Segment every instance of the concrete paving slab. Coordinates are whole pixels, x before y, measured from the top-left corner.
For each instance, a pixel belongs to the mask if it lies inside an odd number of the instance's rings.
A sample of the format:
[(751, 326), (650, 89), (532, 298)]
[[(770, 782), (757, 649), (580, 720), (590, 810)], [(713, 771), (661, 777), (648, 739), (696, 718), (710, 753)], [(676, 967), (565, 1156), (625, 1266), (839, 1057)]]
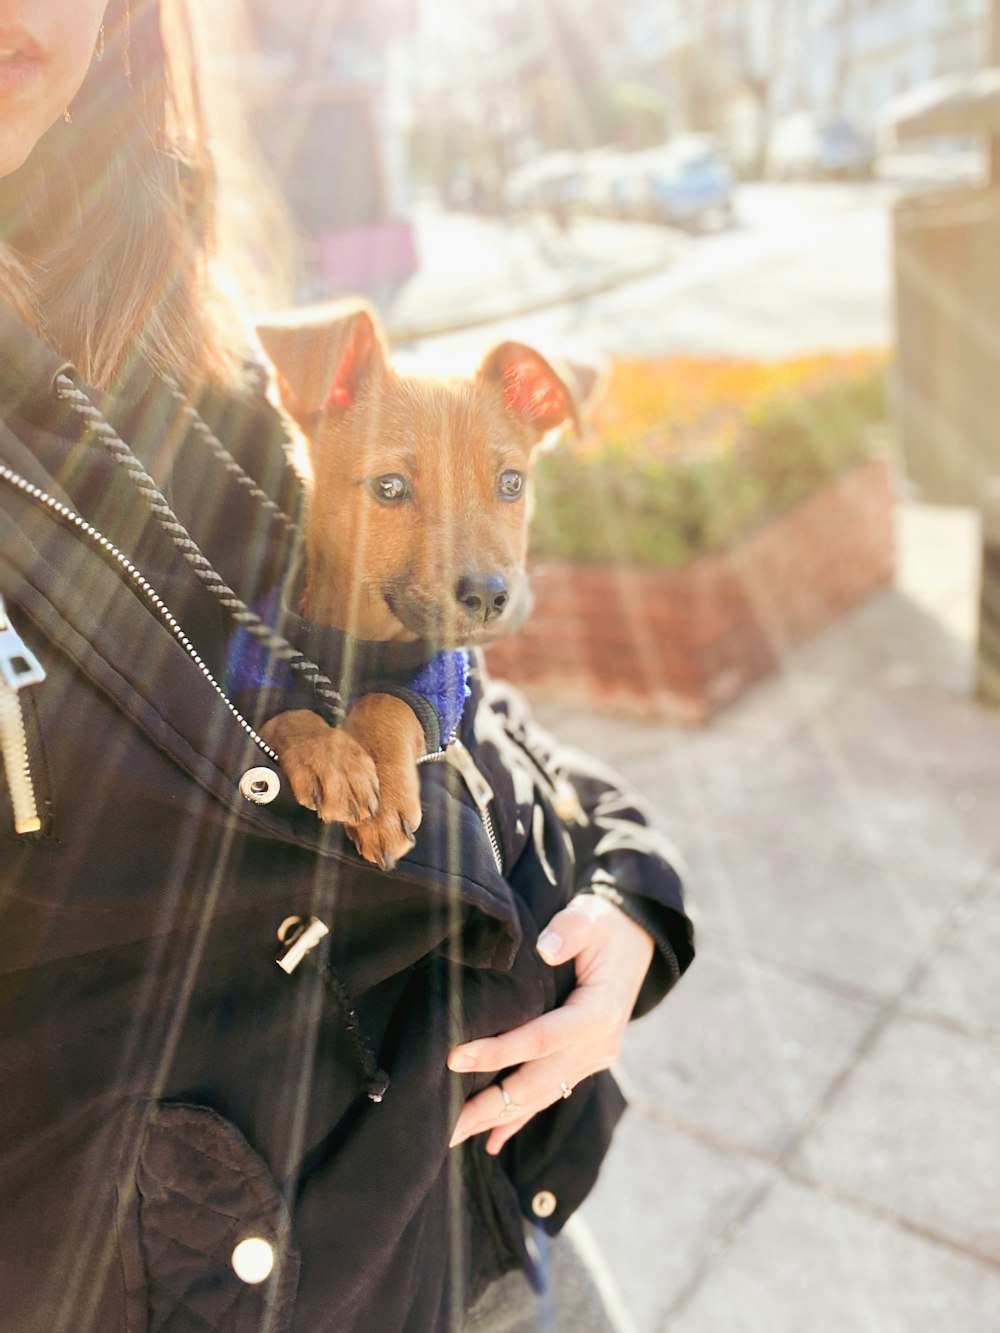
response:
[(891, 764), (903, 770), (919, 770), (952, 784), (1000, 788), (1000, 710), (989, 708), (969, 697), (949, 694), (934, 685), (906, 680), (878, 689), (861, 686), (850, 689), (839, 699), (830, 727), (839, 750), (846, 756)]
[(972, 678), (970, 649), (976, 620), (972, 616), (961, 634), (943, 625), (939, 610), (930, 610), (898, 587), (870, 599), (821, 635), (793, 651), (786, 660), (789, 669), (829, 675), (851, 685), (883, 685), (901, 681), (926, 681), (961, 696), (967, 693)]
[(685, 734), (665, 724), (607, 714), (599, 711), (565, 704), (551, 697), (543, 697), (532, 704), (532, 711), (538, 722), (558, 736), (562, 742), (586, 748), (588, 752), (622, 770), (632, 762), (648, 759), (660, 760), (664, 753), (685, 746)]
[(919, 1014), (941, 1016), (967, 1029), (973, 1034), (1000, 1035), (1000, 875), (993, 875), (982, 897), (968, 907), (952, 940), (941, 952), (922, 981), (907, 1002), (907, 1010)]
[(837, 1096), (824, 1118), (803, 1142), (793, 1165), (798, 1173), (890, 1211), (906, 1221), (1000, 1265), (1000, 1047), (914, 1018), (898, 1017), (885, 1030)]
[(766, 1166), (743, 1157), (720, 1152), (630, 1110), (622, 1121), (596, 1187), (582, 1212), (615, 1279), (639, 1333), (655, 1333), (696, 1272), (715, 1254), (730, 1225), (741, 1216), (771, 1176)]
[(722, 720), (704, 728), (680, 728), (656, 721), (640, 721), (587, 711), (544, 698), (534, 701), (535, 716), (565, 742), (577, 745), (611, 763), (657, 806), (667, 826), (676, 829), (679, 819), (705, 816), (746, 785), (753, 775), (774, 753), (794, 743), (795, 737), (849, 687), (835, 676), (788, 669), (762, 683), (727, 710)]
[(1000, 1326), (1000, 1272), (894, 1226), (891, 1222), (784, 1181), (772, 1191), (718, 1267), (710, 1273), (676, 1317), (663, 1323), (662, 1333), (926, 1333), (986, 1333)]
[(864, 1000), (840, 995), (757, 964), (729, 956), (703, 942), (697, 964), (666, 1003), (629, 1029), (620, 1062), (628, 1096), (638, 1110), (675, 1123), (704, 1137), (764, 1155), (777, 1155), (786, 1147), (837, 1076), (849, 1064), (876, 1011)]
[(908, 867), (831, 848), (822, 821), (811, 822), (793, 842), (776, 829), (769, 833), (732, 827), (724, 815), (683, 830), (681, 838), (702, 936), (725, 940), (732, 948), (800, 969), (886, 1000), (898, 994), (920, 956), (931, 946), (963, 888), (958, 884), (951, 893), (937, 876), (926, 877)]
[[(778, 751), (736, 790), (722, 812), (733, 835), (774, 837), (789, 844), (814, 849), (821, 838), (830, 856), (879, 858), (896, 867), (911, 867), (915, 873), (938, 877), (945, 892), (980, 876), (1000, 851), (1000, 826), (995, 813), (1000, 806), (1000, 782), (956, 782), (941, 768), (937, 773), (922, 763), (889, 762), (855, 744), (857, 733), (841, 737), (838, 708), (823, 716), (791, 746)], [(890, 723), (891, 708), (874, 709), (869, 721), (874, 732), (880, 716)]]

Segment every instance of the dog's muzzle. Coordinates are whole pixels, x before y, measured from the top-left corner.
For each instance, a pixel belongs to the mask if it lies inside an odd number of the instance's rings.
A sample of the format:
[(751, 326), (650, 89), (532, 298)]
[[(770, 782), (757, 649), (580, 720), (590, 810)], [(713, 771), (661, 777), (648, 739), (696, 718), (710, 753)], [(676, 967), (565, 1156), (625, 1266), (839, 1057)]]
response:
[(501, 616), (510, 604), (510, 593), (505, 580), (502, 576), (472, 574), (461, 577), (455, 584), (455, 599), (474, 627), (487, 625)]

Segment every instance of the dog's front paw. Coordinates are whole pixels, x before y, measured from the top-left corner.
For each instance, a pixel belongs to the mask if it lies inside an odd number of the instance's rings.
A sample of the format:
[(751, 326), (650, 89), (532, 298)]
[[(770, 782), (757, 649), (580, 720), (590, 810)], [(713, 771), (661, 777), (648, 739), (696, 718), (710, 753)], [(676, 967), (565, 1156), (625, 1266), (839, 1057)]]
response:
[(347, 831), (361, 856), (384, 870), (392, 869), (398, 860), (412, 849), (422, 816), (418, 777), (414, 767), (409, 765), (390, 772), (383, 767), (379, 769), (380, 796), (377, 810), (374, 815), (356, 824), (348, 823)]
[(346, 731), (356, 736), (376, 765), (379, 787), (378, 808), (368, 818), (348, 822), (348, 833), (362, 857), (384, 869), (389, 869), (413, 847), (415, 830), (419, 827), (422, 817), (417, 759), (423, 748), (423, 730), (412, 709), (397, 697), (375, 693), (361, 696), (352, 704), (345, 726)]
[(355, 824), (369, 819), (379, 809), (379, 780), (374, 762), (359, 743), (344, 731), (330, 726), (320, 716), (305, 710), (292, 710), (271, 720), (261, 728), (261, 736), (275, 750), (298, 803), (316, 812), (322, 821)]

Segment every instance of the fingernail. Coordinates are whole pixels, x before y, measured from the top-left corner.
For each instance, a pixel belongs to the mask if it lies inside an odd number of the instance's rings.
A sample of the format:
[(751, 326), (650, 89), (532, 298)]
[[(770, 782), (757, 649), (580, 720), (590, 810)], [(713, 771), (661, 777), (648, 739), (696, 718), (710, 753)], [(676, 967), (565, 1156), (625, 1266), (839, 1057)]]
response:
[(465, 1136), (459, 1136), (456, 1132), (452, 1137), (449, 1143), (449, 1148), (453, 1148), (460, 1145), (461, 1143), (465, 1141)]
[(467, 1072), (471, 1070), (475, 1067), (475, 1061), (474, 1057), (466, 1053), (456, 1052), (449, 1056), (448, 1061), (449, 1068), (456, 1072)]
[(536, 947), (540, 955), (547, 961), (551, 963), (556, 962), (563, 945), (563, 938), (553, 931), (545, 931), (538, 939)]

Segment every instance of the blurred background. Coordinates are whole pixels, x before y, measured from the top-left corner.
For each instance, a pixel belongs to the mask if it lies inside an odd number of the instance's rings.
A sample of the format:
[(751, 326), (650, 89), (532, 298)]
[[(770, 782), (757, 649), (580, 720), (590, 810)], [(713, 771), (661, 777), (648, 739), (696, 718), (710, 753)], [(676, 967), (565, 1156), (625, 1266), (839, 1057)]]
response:
[(331, 0), (246, 0), (258, 51), (239, 66), (259, 143), (292, 216), (302, 255), (295, 300), (308, 305), (359, 292), (376, 303), (394, 346), (429, 364), (462, 369), (509, 336), (599, 371), (587, 434), (540, 459), (532, 553), (537, 609), (526, 630), (492, 652), (494, 667), (519, 679), (558, 734), (612, 760), (644, 793), (684, 859), (701, 952), (674, 996), (630, 1031), (619, 1072), (632, 1106), (586, 1215), (638, 1333), (992, 1332), (1000, 1327), (1000, 58), (999, 0)]

